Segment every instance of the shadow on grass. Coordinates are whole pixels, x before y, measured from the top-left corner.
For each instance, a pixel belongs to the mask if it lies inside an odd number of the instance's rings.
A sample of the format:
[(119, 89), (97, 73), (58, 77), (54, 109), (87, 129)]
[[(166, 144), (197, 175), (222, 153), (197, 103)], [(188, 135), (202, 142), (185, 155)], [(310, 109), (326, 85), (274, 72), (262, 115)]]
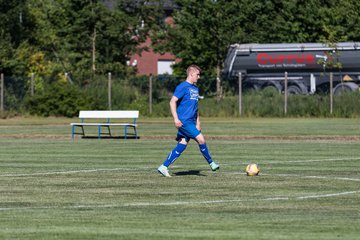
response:
[(185, 171), (175, 172), (174, 175), (179, 176), (185, 176), (189, 175), (198, 176), (206, 176), (208, 175), (202, 174), (200, 170), (188, 170), (190, 171)]
[[(101, 136), (101, 139), (140, 139), (139, 135), (138, 137), (132, 136), (127, 136), (126, 138), (123, 136)], [(82, 139), (99, 139), (98, 136), (81, 136)]]

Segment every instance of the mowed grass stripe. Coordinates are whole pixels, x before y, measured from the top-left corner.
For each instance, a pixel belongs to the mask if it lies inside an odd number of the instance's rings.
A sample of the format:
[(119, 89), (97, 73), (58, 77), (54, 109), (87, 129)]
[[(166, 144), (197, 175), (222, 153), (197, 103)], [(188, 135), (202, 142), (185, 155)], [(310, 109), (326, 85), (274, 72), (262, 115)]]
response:
[[(86, 166), (93, 166), (97, 168), (112, 167), (131, 166), (135, 168), (142, 165), (145, 161), (147, 165), (155, 168), (158, 165), (165, 159), (173, 144), (166, 141), (159, 141), (155, 144), (147, 141), (139, 143), (134, 141), (130, 143), (119, 145), (115, 142), (107, 142), (103, 143), (96, 140), (91, 142), (97, 146), (95, 149), (90, 143), (74, 146), (65, 142), (59, 142), (63, 147), (52, 148), (53, 144), (49, 145), (47, 141), (43, 141), (40, 145), (29, 147), (30, 153), (27, 148), (22, 147), (16, 151), (12, 152), (6, 149), (2, 149), (1, 156), (2, 172), (6, 171), (6, 166), (10, 167), (14, 167), (20, 164), (36, 167), (38, 165), (46, 169), (50, 169), (54, 167), (65, 170), (71, 168), (83, 169)], [(259, 140), (258, 142), (250, 141), (242, 141), (230, 144), (227, 142), (218, 141), (209, 143), (209, 147), (215, 159), (222, 164), (242, 168), (242, 165), (251, 162), (256, 162), (260, 164), (301, 164), (302, 160), (306, 165), (309, 158), (308, 154), (304, 154), (304, 150), (311, 152), (311, 158), (317, 157), (321, 159), (327, 156), (330, 148), (336, 148), (340, 159), (347, 159), (341, 156), (351, 155), (346, 157), (356, 161), (353, 153), (357, 143), (346, 145), (340, 148), (337, 143), (330, 144), (326, 144), (326, 148), (323, 148), (324, 144), (315, 145), (311, 143), (303, 142), (284, 142), (280, 141), (267, 145), (269, 142)], [(207, 167), (195, 144), (191, 144), (173, 166), (192, 165)], [(26, 146), (26, 142), (33, 142), (24, 140), (22, 146)], [(139, 144), (142, 148), (139, 152)], [(113, 154), (114, 150), (118, 154)]]
[[(239, 199), (217, 200), (209, 200), (193, 202), (191, 201), (159, 202), (153, 203), (147, 202), (143, 202), (123, 204), (113, 205), (86, 205), (64, 206), (50, 206), (28, 207), (0, 208), (0, 211), (23, 210), (42, 210), (47, 209), (51, 210), (56, 209), (86, 209), (109, 208), (117, 208), (136, 207), (159, 206), (164, 206), (187, 205), (212, 204), (223, 204), (241, 202), (247, 202), (252, 201), (250, 202), (260, 201), (258, 202), (267, 201), (279, 201), (302, 200), (337, 197), (347, 195), (359, 194), (360, 190), (356, 191), (340, 192), (334, 193), (322, 194), (302, 196), (292, 197), (272, 197), (261, 199)], [(183, 192), (181, 194), (185, 194), (190, 192)]]
[[(0, 175), (0, 177), (21, 177), (41, 175), (45, 175), (68, 174), (74, 174), (79, 173), (83, 174), (95, 172), (116, 171), (129, 171), (138, 172), (140, 171), (149, 172), (149, 170), (154, 171), (154, 168), (150, 166), (146, 167), (142, 167), (140, 168), (135, 166), (130, 168), (121, 167), (117, 168), (111, 168), (89, 169), (82, 169), (63, 171), (44, 172), (28, 173), (24, 173), (16, 174), (18, 173), (10, 174), (6, 174)], [(349, 161), (360, 160), (360, 158), (339, 158), (335, 159), (329, 158), (331, 159), (317, 159), (301, 160), (289, 161), (283, 162), (285, 161), (273, 162), (263, 162), (262, 165), (270, 165), (299, 164), (303, 165), (304, 164), (308, 165), (310, 163), (316, 163), (320, 162), (321, 165), (323, 162), (344, 161)], [(221, 165), (226, 167), (234, 166), (238, 167), (239, 163), (231, 164), (225, 163)], [(245, 172), (239, 171), (234, 172), (225, 172), (228, 174), (245, 174)], [(289, 174), (275, 174), (278, 176), (299, 176), (301, 175)], [(173, 166), (172, 168), (176, 169), (180, 167), (186, 167), (181, 164), (177, 164), (177, 166)], [(325, 178), (327, 177), (321, 176), (309, 176), (316, 178)], [(346, 166), (351, 168), (356, 164), (348, 164)], [(245, 166), (250, 162), (245, 162), (240, 164)], [(8, 166), (11, 164), (2, 163), (3, 166)], [(351, 178), (343, 178), (344, 180), (348, 179), (351, 180)], [(222, 169), (221, 173), (224, 173), (223, 168)], [(356, 181), (359, 179), (354, 179), (352, 180)], [(18, 164), (17, 162), (12, 164)], [(42, 162), (37, 164), (43, 164)], [(263, 173), (260, 175), (264, 175)], [(201, 167), (201, 165), (198, 166)]]
[[(170, 179), (163, 178), (155, 172), (146, 174), (137, 172), (90, 172), (86, 174), (75, 173), (64, 175), (57, 175), (44, 177), (36, 176), (15, 179), (9, 178), (3, 179), (3, 183), (11, 182), (14, 183), (9, 191), (29, 192), (33, 191), (42, 193), (41, 198), (43, 199), (46, 195), (46, 190), (50, 191), (47, 198), (53, 199), (53, 194), (57, 193), (63, 198), (68, 198), (75, 197), (74, 193), (82, 194), (80, 201), (88, 201), (94, 198), (94, 194), (104, 200), (108, 197), (114, 201), (137, 201), (142, 198), (160, 200), (167, 196), (171, 201), (178, 197), (179, 187), (196, 190), (197, 188), (190, 180), (203, 186), (204, 190), (196, 192), (191, 196), (180, 196), (186, 199), (199, 198), (198, 193), (206, 194), (200, 198), (228, 198), (232, 199), (236, 196), (251, 196), (251, 195), (271, 197), (278, 194), (284, 194), (284, 189), (287, 197), (289, 193), (294, 194), (319, 193), (318, 187), (322, 191), (342, 191), (345, 189), (354, 190), (355, 186), (344, 182), (339, 183), (336, 179), (327, 178), (323, 179), (306, 178), (299, 183), (299, 179), (304, 177), (293, 177), (284, 181), (284, 177), (274, 176), (270, 174), (254, 178), (250, 178), (243, 175), (238, 176), (230, 175), (227, 172), (223, 173), (213, 173), (206, 171), (198, 175), (189, 175), (187, 181), (183, 182), (187, 178), (180, 175)], [(254, 193), (241, 192), (237, 191), (233, 192), (237, 187), (239, 183), (243, 184), (253, 189)], [(166, 194), (162, 194), (162, 186), (166, 186)], [(63, 193), (73, 193), (69, 196), (63, 195)], [(213, 192), (208, 192), (209, 187), (213, 188)], [(116, 199), (112, 199), (114, 195), (118, 195)], [(127, 194), (123, 197), (124, 189)], [(256, 189), (263, 189), (260, 193)], [(156, 181), (160, 186), (154, 185)], [(160, 182), (153, 180), (160, 179)]]

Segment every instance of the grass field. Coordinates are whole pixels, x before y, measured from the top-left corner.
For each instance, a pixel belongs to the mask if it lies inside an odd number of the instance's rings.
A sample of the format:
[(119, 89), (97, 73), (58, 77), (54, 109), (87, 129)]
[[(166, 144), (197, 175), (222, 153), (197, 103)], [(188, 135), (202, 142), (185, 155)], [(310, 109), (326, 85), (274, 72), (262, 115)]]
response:
[[(173, 178), (163, 178), (156, 170), (176, 142), (170, 139), (176, 134), (170, 119), (140, 119), (140, 140), (106, 139), (77, 139), (72, 143), (69, 122), (78, 120), (66, 119), (30, 119), (0, 120), (0, 239), (328, 239), (360, 239), (360, 128), (359, 119), (204, 119), (202, 125), (212, 155), (221, 165), (220, 172), (212, 172), (199, 152), (197, 145), (193, 141), (169, 171)], [(248, 162), (257, 162), (261, 168), (260, 176), (248, 177), (243, 173)]]

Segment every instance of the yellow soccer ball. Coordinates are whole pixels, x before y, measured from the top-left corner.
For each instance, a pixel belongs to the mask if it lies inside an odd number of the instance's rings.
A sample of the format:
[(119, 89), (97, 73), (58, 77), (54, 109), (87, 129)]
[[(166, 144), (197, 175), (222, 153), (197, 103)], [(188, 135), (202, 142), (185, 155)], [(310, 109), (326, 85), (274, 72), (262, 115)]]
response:
[(257, 164), (251, 163), (249, 164), (248, 164), (246, 168), (246, 172), (247, 176), (255, 176), (259, 174), (260, 170), (259, 166)]

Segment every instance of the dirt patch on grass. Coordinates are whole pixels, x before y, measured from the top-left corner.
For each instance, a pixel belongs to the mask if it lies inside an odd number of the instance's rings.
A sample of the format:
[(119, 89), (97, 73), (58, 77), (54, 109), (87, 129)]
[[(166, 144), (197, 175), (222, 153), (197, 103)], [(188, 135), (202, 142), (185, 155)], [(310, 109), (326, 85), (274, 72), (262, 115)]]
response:
[(0, 137), (2, 139), (71, 139), (71, 136), (59, 135), (38, 134), (37, 134), (1, 134)]

